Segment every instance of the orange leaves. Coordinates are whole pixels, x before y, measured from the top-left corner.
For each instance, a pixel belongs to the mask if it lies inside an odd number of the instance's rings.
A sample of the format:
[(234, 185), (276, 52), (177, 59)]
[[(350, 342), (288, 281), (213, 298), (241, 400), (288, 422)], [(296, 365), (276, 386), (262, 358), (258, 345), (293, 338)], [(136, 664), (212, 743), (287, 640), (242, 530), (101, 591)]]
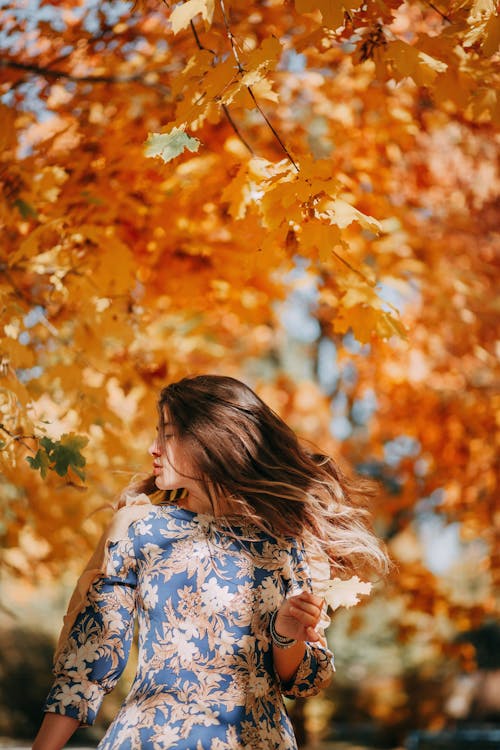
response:
[(419, 49), (400, 40), (396, 40), (387, 44), (381, 54), (384, 58), (392, 63), (392, 69), (394, 77), (398, 80), (407, 76), (412, 78), (418, 86), (430, 86), (435, 80), (437, 75), (446, 71), (447, 67), (446, 63), (419, 50)]
[(302, 254), (310, 256), (312, 248), (316, 249), (321, 263), (328, 264), (332, 261), (335, 248), (340, 251), (342, 242), (340, 228), (336, 225), (315, 220), (306, 220), (303, 224), (300, 231), (300, 243)]
[(255, 103), (248, 92), (250, 86), (266, 99), (277, 100), (266, 77), (278, 64), (282, 47), (280, 42), (274, 35), (264, 39), (259, 48), (249, 51), (241, 50), (236, 57), (231, 54), (217, 59), (215, 54), (206, 49), (198, 49), (190, 58), (175, 82), (173, 92), (182, 97), (176, 108), (175, 119), (166, 126), (170, 133), (178, 132), (176, 128), (196, 130), (201, 127), (207, 118), (212, 122), (217, 122), (220, 116), (220, 106), (253, 108)]
[(344, 25), (345, 17), (345, 13), (354, 10), (358, 10), (362, 3), (362, 0), (344, 0), (341, 2), (331, 2), (331, 0), (295, 0), (295, 7), (299, 13), (312, 13), (318, 9), (321, 13), (323, 27), (324, 26), (334, 29)]
[(379, 221), (371, 216), (367, 216), (350, 204), (340, 198), (338, 198), (332, 201), (323, 202), (321, 206), (321, 211), (330, 221), (341, 229), (343, 229), (355, 222), (374, 233), (379, 233), (381, 230), (381, 225)]
[(254, 213), (259, 213), (263, 225), (269, 232), (265, 247), (273, 243), (282, 244), (284, 229), (288, 238), (287, 247), (289, 251), (319, 261), (318, 270), (323, 264), (334, 276), (335, 284), (340, 293), (336, 298), (334, 330), (344, 333), (350, 328), (362, 343), (369, 341), (373, 335), (385, 338), (405, 335), (404, 329), (397, 319), (397, 311), (393, 308), (391, 312), (378, 296), (373, 272), (349, 255), (349, 236), (343, 232), (353, 224), (373, 232), (381, 232), (381, 224), (374, 218), (366, 215), (340, 197), (341, 184), (332, 174), (329, 162), (304, 158), (297, 173), (287, 161), (274, 164), (254, 158), (239, 168), (235, 178), (225, 188), (221, 199), (229, 201), (229, 213), (237, 220), (243, 219), (251, 205)]
[(197, 14), (201, 14), (204, 21), (209, 25), (211, 24), (214, 11), (214, 0), (184, 0), (184, 2), (180, 3), (175, 7), (170, 16), (170, 21), (173, 33), (176, 34), (182, 29), (187, 27)]
[[(399, 320), (396, 312), (392, 314), (381, 309), (381, 303), (374, 294), (370, 303), (365, 301), (361, 304), (349, 305), (350, 299), (342, 298), (340, 308), (333, 322), (333, 327), (336, 332), (343, 334), (352, 329), (355, 338), (362, 343), (370, 343), (374, 337), (382, 339), (389, 339), (394, 336), (406, 339), (407, 334), (403, 325)], [(368, 295), (364, 293), (362, 298), (367, 299)]]
[(492, 13), (486, 22), (484, 28), (484, 38), (482, 42), (482, 51), (485, 56), (490, 56), (498, 52), (500, 45), (500, 16), (494, 12)]

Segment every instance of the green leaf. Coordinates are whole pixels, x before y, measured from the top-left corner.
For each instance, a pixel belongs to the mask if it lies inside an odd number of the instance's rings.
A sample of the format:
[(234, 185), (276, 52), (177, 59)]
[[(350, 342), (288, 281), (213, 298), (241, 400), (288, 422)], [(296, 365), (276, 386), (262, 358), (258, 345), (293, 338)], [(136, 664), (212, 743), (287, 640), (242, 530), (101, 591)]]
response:
[(148, 157), (160, 157), (166, 163), (180, 155), (186, 149), (192, 152), (198, 151), (200, 144), (199, 140), (186, 134), (183, 128), (179, 127), (174, 127), (168, 134), (150, 133), (145, 145), (145, 155)]
[(23, 219), (36, 218), (38, 214), (36, 210), (28, 203), (21, 199), (17, 199), (14, 204), (18, 209)]
[(49, 470), (54, 471), (60, 476), (66, 476), (70, 467), (82, 481), (86, 478), (82, 468), (86, 465), (86, 460), (81, 451), (83, 447), (87, 444), (88, 438), (74, 433), (64, 434), (57, 442), (45, 436), (39, 439), (39, 449), (34, 457), (27, 457), (27, 461), (32, 468), (40, 471), (42, 478), (45, 479)]
[(56, 444), (56, 443), (46, 436), (45, 436), (39, 439), (39, 445), (41, 445), (43, 449), (48, 453), (46, 454), (50, 454)]
[(44, 449), (39, 449), (34, 457), (27, 457), (26, 459), (30, 466), (35, 470), (40, 470), (41, 477), (45, 480), (48, 471), (50, 467), (50, 461), (49, 457), (47, 453)]
[(70, 466), (81, 479), (85, 478), (79, 467), (85, 466), (86, 460), (80, 451), (88, 442), (88, 438), (73, 433), (62, 435), (60, 440), (55, 445), (51, 454), (51, 458), (54, 463), (54, 469), (59, 476), (65, 476)]

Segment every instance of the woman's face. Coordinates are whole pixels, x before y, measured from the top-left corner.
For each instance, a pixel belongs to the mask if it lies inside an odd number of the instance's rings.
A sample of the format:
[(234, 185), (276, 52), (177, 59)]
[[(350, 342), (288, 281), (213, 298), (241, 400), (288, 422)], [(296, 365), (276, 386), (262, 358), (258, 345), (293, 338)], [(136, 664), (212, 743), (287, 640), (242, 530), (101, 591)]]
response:
[[(213, 506), (207, 494), (205, 486), (195, 465), (181, 439), (176, 436), (174, 426), (169, 420), (168, 414), (165, 413), (163, 423), (156, 430), (164, 429), (163, 442), (157, 430), (156, 437), (148, 450), (153, 459), (153, 470), (155, 477), (155, 483), (159, 490), (166, 490), (187, 489), (188, 495), (177, 502), (180, 506), (196, 512), (213, 512)], [(223, 498), (216, 498), (217, 511), (228, 510), (229, 506)]]
[[(181, 443), (174, 433), (173, 425), (166, 419), (164, 425), (158, 426), (156, 437), (148, 450), (153, 459), (153, 472), (156, 478), (156, 484), (159, 490), (173, 490), (181, 488), (191, 489), (194, 485), (198, 486), (198, 482), (195, 478), (197, 473)], [(165, 430), (162, 441), (158, 432), (159, 428)]]

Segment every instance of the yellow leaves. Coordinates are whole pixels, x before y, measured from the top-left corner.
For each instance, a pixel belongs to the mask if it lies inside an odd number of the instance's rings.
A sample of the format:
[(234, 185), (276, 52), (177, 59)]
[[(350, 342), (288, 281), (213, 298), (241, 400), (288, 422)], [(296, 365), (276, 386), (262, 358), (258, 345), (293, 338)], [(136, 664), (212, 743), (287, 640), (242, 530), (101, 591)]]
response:
[[(134, 340), (134, 330), (131, 324), (127, 298), (120, 298), (114, 299), (99, 297), (82, 300), (79, 311), (82, 320), (73, 333), (73, 339), (75, 350), (90, 358), (102, 369), (110, 354), (129, 345)], [(108, 262), (112, 263), (112, 255)]]
[(218, 120), (220, 105), (253, 108), (255, 104), (249, 93), (248, 88), (255, 87), (255, 92), (269, 100), (276, 101), (276, 96), (266, 76), (278, 63), (281, 53), (281, 43), (274, 35), (264, 39), (257, 49), (239, 53), (239, 64), (231, 54), (221, 61), (216, 61), (213, 55), (206, 50), (198, 50), (190, 58), (185, 68), (174, 83), (174, 93), (178, 95), (183, 91), (183, 99), (176, 105), (175, 120), (167, 126), (198, 129), (208, 117), (213, 123)]
[(415, 46), (410, 45), (400, 40), (395, 40), (387, 44), (386, 47), (377, 52), (382, 58), (392, 62), (392, 70), (396, 80), (400, 80), (406, 77), (411, 77), (417, 85), (424, 86), (431, 86), (439, 72), (442, 73), (448, 68), (446, 63), (420, 50)]
[(248, 205), (262, 194), (255, 183), (253, 183), (249, 180), (247, 164), (242, 164), (238, 170), (236, 177), (230, 182), (227, 183), (221, 195), (221, 201), (229, 204), (228, 212), (234, 219), (239, 220), (244, 219)]
[(332, 259), (332, 253), (334, 248), (340, 246), (342, 241), (340, 231), (338, 227), (332, 224), (322, 222), (315, 219), (303, 222), (300, 232), (300, 243), (303, 253), (306, 257), (311, 255), (311, 246), (317, 249), (320, 262), (328, 264)]
[(10, 266), (13, 266), (19, 262), (24, 261), (31, 261), (40, 253), (48, 252), (59, 245), (60, 233), (64, 225), (64, 221), (61, 217), (45, 224), (40, 225), (31, 232), (26, 239), (22, 241), (17, 251), (10, 254), (8, 260)]
[[(357, 340), (363, 343), (369, 343), (375, 337), (386, 339), (396, 336), (400, 338), (406, 338), (406, 331), (397, 316), (397, 311), (379, 297), (374, 284), (370, 284), (358, 274), (352, 272), (336, 278), (337, 285), (344, 291), (339, 301), (339, 309), (333, 324), (335, 332), (345, 333), (351, 328)], [(391, 307), (394, 312), (390, 311)]]
[(17, 425), (17, 416), (19, 411), (26, 409), (30, 402), (31, 396), (27, 388), (17, 377), (11, 363), (7, 366), (2, 366), (0, 373), (0, 414), (3, 421), (10, 420)]
[(351, 329), (356, 339), (363, 344), (372, 342), (374, 338), (389, 339), (394, 336), (401, 338), (406, 338), (406, 333), (404, 328), (400, 322), (391, 314), (365, 305), (357, 305), (345, 309), (341, 307), (333, 322), (333, 327), (336, 332), (344, 334)]
[(214, 8), (214, 0), (185, 0), (175, 7), (170, 16), (170, 21), (173, 33), (176, 34), (181, 30), (187, 27), (196, 15), (201, 14), (204, 21), (209, 25), (212, 23)]
[(264, 39), (260, 47), (246, 54), (242, 54), (240, 59), (244, 70), (238, 72), (238, 79), (225, 94), (223, 98), (226, 105), (234, 104), (248, 108), (255, 108), (255, 103), (247, 88), (252, 88), (254, 95), (272, 101), (278, 101), (278, 96), (272, 89), (272, 84), (266, 77), (269, 72), (277, 66), (281, 53), (281, 44), (277, 38), (273, 36)]
[(339, 195), (341, 186), (332, 174), (330, 163), (326, 160), (315, 162), (311, 159), (304, 159), (297, 174), (287, 161), (275, 165), (262, 159), (252, 159), (240, 166), (235, 177), (226, 187), (221, 196), (222, 201), (229, 203), (228, 213), (238, 221), (246, 216), (249, 206), (253, 206), (268, 234), (263, 245), (265, 253), (284, 244), (291, 258), (297, 254), (307, 258), (317, 257), (320, 265), (324, 265), (330, 274), (335, 270), (335, 282), (341, 293), (335, 300), (336, 316), (334, 327), (337, 332), (346, 332), (350, 327), (361, 342), (368, 342), (377, 334), (380, 338), (405, 335), (404, 329), (388, 305), (381, 300), (375, 286), (375, 273), (367, 266), (363, 266), (348, 253), (349, 242), (345, 232), (353, 223), (377, 235), (382, 229), (381, 224), (373, 217), (361, 212)]
[(484, 29), (484, 39), (482, 43), (482, 51), (484, 55), (489, 56), (499, 52), (500, 46), (500, 16), (496, 14), (492, 14), (486, 23)]
[(381, 231), (381, 223), (373, 217), (366, 215), (344, 200), (338, 198), (324, 204), (321, 209), (333, 224), (335, 224), (341, 229), (345, 228), (354, 222), (358, 223), (365, 228), (375, 233)]
[(435, 99), (440, 103), (453, 102), (458, 109), (466, 109), (474, 87), (474, 81), (468, 76), (453, 68), (449, 68), (446, 72), (438, 76), (434, 84), (433, 91)]
[(362, 0), (344, 0), (340, 2), (329, 0), (295, 0), (295, 6), (298, 13), (312, 13), (317, 10), (321, 11), (323, 27), (324, 26), (334, 29), (344, 25), (345, 11), (358, 10), (362, 4)]
[(171, 90), (174, 97), (178, 97), (184, 87), (199, 81), (205, 76), (212, 66), (213, 54), (207, 50), (204, 49), (200, 50), (196, 50), (172, 82)]
[(465, 49), (475, 46), (480, 47), (483, 55), (490, 56), (499, 51), (500, 41), (500, 19), (498, 13), (497, 3), (492, 0), (478, 0), (472, 3), (467, 21), (468, 27), (463, 39), (463, 45)]
[(0, 337), (0, 359), (2, 368), (8, 366), (15, 368), (31, 368), (35, 363), (34, 351), (28, 346), (23, 344), (18, 341), (17, 336), (10, 338), (8, 330), (10, 326), (4, 326), (4, 330), (7, 335)]
[(116, 236), (114, 228), (83, 224), (79, 226), (78, 230), (69, 234), (69, 244), (81, 244), (95, 248), (89, 251), (89, 261), (86, 276), (91, 289), (98, 289), (102, 297), (121, 295), (131, 291), (134, 284), (135, 273), (136, 267), (131, 253), (128, 247)]
[(249, 205), (253, 203), (259, 205), (262, 198), (265, 193), (280, 175), (287, 175), (290, 171), (290, 164), (285, 160), (278, 163), (272, 163), (265, 159), (255, 157), (240, 165), (235, 178), (225, 186), (221, 196), (221, 201), (229, 203), (229, 214), (239, 220), (243, 218)]
[(257, 49), (241, 54), (240, 59), (243, 66), (246, 71), (259, 74), (264, 75), (275, 67), (281, 57), (282, 46), (279, 39), (273, 35), (263, 39), (260, 46)]
[(281, 174), (273, 176), (266, 187), (260, 206), (265, 225), (271, 228), (276, 227), (285, 222), (296, 222), (300, 224), (304, 216), (308, 216), (314, 209), (315, 202), (319, 197), (336, 195), (341, 186), (332, 173), (331, 164), (326, 161), (319, 160), (315, 162), (310, 158), (304, 158), (300, 163), (300, 168), (298, 174), (289, 163), (284, 163)]

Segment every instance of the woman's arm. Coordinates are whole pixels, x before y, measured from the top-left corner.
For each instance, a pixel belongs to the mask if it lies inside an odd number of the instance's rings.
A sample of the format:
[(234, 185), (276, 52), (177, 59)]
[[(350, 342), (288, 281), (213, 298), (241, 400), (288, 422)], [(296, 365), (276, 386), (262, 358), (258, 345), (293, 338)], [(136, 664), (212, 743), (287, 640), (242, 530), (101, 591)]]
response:
[(285, 649), (273, 644), (273, 655), (275, 670), (283, 682), (289, 681), (295, 674), (304, 657), (306, 649), (305, 641), (314, 642), (319, 641), (322, 645), (326, 645), (326, 641), (315, 629), (320, 619), (323, 602), (321, 598), (306, 591), (297, 596), (285, 599), (277, 613), (275, 624), (276, 631), (279, 635), (296, 640), (296, 644)]
[(274, 621), (274, 628), (278, 641), (280, 636), (298, 641), (293, 646), (284, 649), (273, 643), (274, 670), (282, 693), (288, 698), (305, 697), (316, 694), (330, 683), (335, 671), (333, 652), (328, 648), (323, 628), (328, 618), (322, 616), (323, 598), (312, 593), (312, 584), (308, 559), (304, 545), (296, 543), (290, 549), (290, 570), (284, 570), (284, 578), (287, 582), (287, 596), (277, 611)]
[(32, 746), (32, 750), (61, 750), (69, 739), (74, 733), (81, 723), (78, 720), (68, 716), (51, 713), (46, 713), (43, 720), (37, 735)]

